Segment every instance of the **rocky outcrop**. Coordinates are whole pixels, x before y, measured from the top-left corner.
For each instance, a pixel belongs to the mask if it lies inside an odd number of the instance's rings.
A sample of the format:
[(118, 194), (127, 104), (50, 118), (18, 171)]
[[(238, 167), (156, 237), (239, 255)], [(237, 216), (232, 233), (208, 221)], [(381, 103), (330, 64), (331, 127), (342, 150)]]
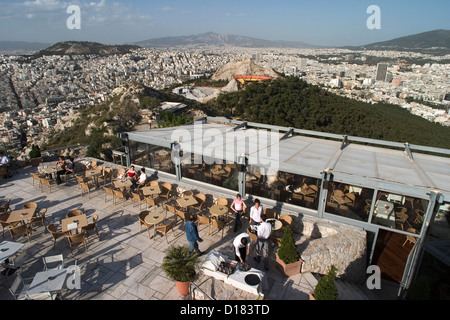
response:
[(254, 63), (251, 59), (240, 61), (234, 61), (227, 64), (223, 66), (213, 75), (211, 79), (215, 81), (221, 80), (225, 80), (229, 81), (233, 80), (235, 76), (240, 75), (244, 75), (261, 76), (270, 77), (274, 79), (279, 77), (277, 73), (271, 69), (260, 66)]
[(322, 274), (326, 274), (333, 264), (337, 269), (337, 277), (357, 283), (361, 283), (365, 281), (367, 265), (367, 252), (366, 233), (365, 231), (341, 225), (319, 221), (304, 217), (300, 218), (294, 216), (293, 231), (302, 237), (296, 242), (298, 251), (303, 261), (302, 272), (310, 272)]

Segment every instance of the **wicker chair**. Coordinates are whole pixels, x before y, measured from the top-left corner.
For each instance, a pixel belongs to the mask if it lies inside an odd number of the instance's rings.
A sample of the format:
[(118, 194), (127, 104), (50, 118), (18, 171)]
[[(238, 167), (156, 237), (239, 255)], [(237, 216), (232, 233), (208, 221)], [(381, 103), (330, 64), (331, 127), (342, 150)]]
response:
[(83, 243), (85, 248), (85, 251), (87, 251), (87, 240), (85, 236), (86, 233), (83, 229), (80, 233), (74, 234), (67, 233), (65, 236), (68, 240), (70, 246), (71, 252), (73, 252), (72, 247), (75, 244), (79, 243)]
[(58, 228), (56, 224), (51, 224), (47, 226), (47, 231), (52, 235), (54, 242), (54, 251), (56, 248), (56, 243), (57, 239), (62, 238), (64, 238), (68, 232), (58, 231), (59, 228)]
[(46, 218), (47, 208), (42, 208), (36, 212), (36, 214), (31, 220), (29, 223), (31, 227), (36, 224), (40, 223), (45, 227), (46, 224), (48, 224), (48, 222)]
[(139, 214), (139, 221), (140, 225), (139, 234), (141, 231), (143, 226), (144, 227), (147, 229), (149, 238), (150, 239), (151, 239), (150, 228), (154, 225), (149, 223), (145, 222), (145, 217), (149, 215), (150, 213), (150, 211), (146, 210), (145, 211), (141, 211)]
[(96, 224), (99, 218), (100, 217), (96, 214), (94, 214), (88, 218), (92, 218), (92, 222), (87, 224), (87, 226), (82, 228), (85, 232), (87, 238), (89, 235), (89, 231), (95, 231), (99, 239), (100, 239), (99, 232), (97, 228)]
[(82, 215), (85, 213), (81, 210), (77, 209), (73, 209), (67, 212), (69, 213), (66, 214), (66, 218), (68, 218)]
[(134, 208), (134, 203), (137, 202), (139, 206), (139, 209), (142, 210), (142, 203), (146, 204), (146, 200), (143, 194), (138, 189), (137, 191), (139, 192), (131, 192), (133, 205)]
[[(155, 226), (155, 233), (161, 232), (165, 236), (167, 244), (169, 244), (169, 242), (167, 238), (167, 233), (171, 230), (174, 237), (175, 237), (174, 228), (173, 229), (174, 224), (174, 220), (170, 219), (169, 218), (169, 222)], [(154, 237), (154, 240), (156, 240), (156, 237)]]

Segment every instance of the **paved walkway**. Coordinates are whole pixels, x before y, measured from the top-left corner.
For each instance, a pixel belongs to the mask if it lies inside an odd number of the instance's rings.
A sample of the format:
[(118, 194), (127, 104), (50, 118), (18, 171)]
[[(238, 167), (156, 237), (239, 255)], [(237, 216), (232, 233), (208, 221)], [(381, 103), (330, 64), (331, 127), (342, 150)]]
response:
[[(0, 200), (11, 198), (11, 206), (13, 210), (20, 207), (26, 202), (33, 201), (38, 203), (39, 207), (48, 209), (47, 218), (50, 223), (59, 223), (70, 209), (83, 209), (89, 216), (95, 213), (99, 216), (98, 227), (100, 234), (100, 240), (95, 233), (90, 233), (87, 252), (80, 243), (71, 251), (67, 239), (58, 239), (54, 250), (52, 236), (40, 225), (36, 225), (29, 242), (24, 236), (15, 240), (23, 243), (28, 259), (23, 271), (24, 278), (31, 277), (43, 268), (42, 257), (63, 253), (66, 264), (73, 264), (74, 260), (81, 269), (81, 291), (64, 290), (63, 299), (100, 300), (181, 300), (186, 298), (179, 295), (174, 282), (167, 277), (160, 267), (166, 247), (173, 244), (187, 244), (183, 226), (179, 220), (175, 228), (175, 236), (169, 231), (167, 244), (161, 233), (154, 239), (149, 239), (146, 229), (139, 233), (138, 213), (141, 211), (137, 203), (127, 200), (124, 207), (121, 203), (114, 206), (110, 197), (105, 200), (105, 193), (101, 190), (91, 192), (91, 199), (86, 193), (82, 198), (80, 189), (74, 178), (53, 189), (51, 195), (46, 188), (42, 193), (37, 183), (33, 186), (30, 172), (36, 172), (35, 168), (25, 167), (12, 178), (0, 180)], [(276, 268), (273, 258), (266, 274), (268, 281), (268, 289), (263, 298), (271, 300), (306, 300), (317, 282), (312, 274), (300, 274), (286, 279)], [(256, 300), (257, 296), (236, 289), (217, 280), (207, 277), (200, 272), (195, 282), (205, 292), (220, 300)], [(215, 231), (212, 235), (208, 235), (208, 225), (199, 225), (200, 235), (204, 240), (199, 246), (202, 251), (218, 251), (233, 258), (231, 242), (235, 236), (232, 229), (227, 228), (222, 240), (220, 232)], [(12, 297), (8, 290), (16, 276), (0, 277), (0, 299), (11, 301)], [(252, 259), (254, 248), (253, 242), (248, 262), (252, 267), (262, 268), (262, 264), (258, 266)], [(8, 230), (5, 230), (3, 240), (11, 240)], [(197, 190), (211, 195), (208, 190)], [(244, 226), (249, 222), (244, 219)], [(162, 207), (155, 210), (163, 211)]]

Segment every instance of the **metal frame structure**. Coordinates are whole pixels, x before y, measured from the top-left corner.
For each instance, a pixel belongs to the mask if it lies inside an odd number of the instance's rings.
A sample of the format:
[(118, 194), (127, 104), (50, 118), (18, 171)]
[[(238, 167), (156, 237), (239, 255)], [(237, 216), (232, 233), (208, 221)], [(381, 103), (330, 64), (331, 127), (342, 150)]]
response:
[[(182, 180), (180, 155), (192, 153), (238, 164), (239, 171), (239, 193), (245, 194), (246, 166), (255, 166), (277, 170), (285, 172), (315, 178), (322, 182), (317, 210), (302, 210), (306, 214), (356, 227), (377, 233), (379, 229), (393, 230), (388, 227), (372, 224), (370, 219), (373, 212), (373, 203), (368, 222), (354, 220), (331, 214), (325, 212), (325, 203), (328, 190), (322, 184), (329, 182), (339, 182), (371, 189), (375, 191), (374, 196), (381, 190), (430, 201), (425, 216), (425, 221), (419, 235), (413, 234), (418, 239), (407, 265), (401, 287), (408, 288), (411, 283), (423, 242), (434, 213), (436, 204), (450, 201), (450, 150), (444, 149), (342, 135), (211, 117), (206, 117), (179, 127), (156, 129), (145, 131), (121, 133), (127, 150), (130, 141), (162, 147), (172, 150), (172, 159), (176, 168), (176, 180)], [(299, 211), (299, 207), (284, 203), (286, 209)], [(127, 165), (131, 164), (130, 152), (127, 151)], [(405, 231), (395, 230), (395, 232), (412, 235)]]

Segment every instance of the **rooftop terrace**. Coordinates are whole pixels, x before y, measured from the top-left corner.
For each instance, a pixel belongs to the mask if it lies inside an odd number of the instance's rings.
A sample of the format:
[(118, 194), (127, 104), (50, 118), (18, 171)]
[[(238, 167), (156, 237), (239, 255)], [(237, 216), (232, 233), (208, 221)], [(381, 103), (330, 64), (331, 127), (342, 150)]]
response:
[[(161, 234), (150, 240), (145, 229), (140, 234), (138, 216), (141, 207), (129, 199), (123, 204), (113, 204), (111, 198), (106, 198), (103, 189), (91, 191), (90, 198), (85, 193), (82, 197), (77, 181), (73, 178), (52, 189), (51, 193), (44, 188), (42, 192), (36, 182), (34, 186), (30, 172), (36, 172), (36, 168), (26, 167), (21, 169), (11, 178), (0, 180), (0, 201), (10, 197), (12, 210), (22, 207), (24, 203), (32, 201), (38, 203), (39, 208), (47, 208), (47, 219), (49, 223), (59, 223), (70, 209), (82, 209), (88, 217), (94, 214), (99, 215), (98, 227), (100, 238), (93, 234), (88, 237), (87, 251), (82, 244), (75, 246), (72, 253), (67, 239), (56, 240), (56, 249), (53, 248), (53, 237), (40, 225), (36, 225), (28, 242), (26, 236), (14, 239), (25, 244), (23, 248), (27, 255), (27, 262), (22, 271), (23, 277), (30, 278), (43, 269), (42, 257), (52, 255), (63, 254), (67, 265), (75, 263), (81, 268), (81, 290), (64, 290), (62, 298), (73, 300), (185, 300), (190, 298), (180, 296), (174, 282), (168, 278), (160, 267), (165, 249), (174, 244), (187, 244), (183, 226), (179, 220), (175, 227), (175, 234), (168, 233), (168, 245)], [(275, 259), (270, 260), (270, 270), (266, 271), (268, 286), (263, 299), (270, 300), (308, 300), (308, 293), (312, 291), (317, 282), (317, 276), (311, 273), (300, 274), (286, 278), (275, 268)], [(220, 281), (208, 277), (200, 272), (194, 282), (207, 294), (218, 300), (256, 300), (258, 296), (239, 290)], [(209, 235), (207, 225), (199, 225), (199, 232), (204, 241), (200, 245), (200, 249), (207, 252), (216, 251), (233, 258), (232, 241), (236, 235), (228, 227), (222, 240), (221, 233), (216, 231)], [(382, 292), (362, 292), (358, 287), (345, 287), (344, 283), (340, 283), (341, 299), (396, 299), (395, 290), (387, 284)], [(8, 290), (16, 276), (15, 272), (10, 276), (0, 276), (0, 300), (14, 299)], [(181, 182), (164, 178), (164, 180), (183, 189), (195, 190), (211, 195), (210, 190), (194, 188)], [(253, 268), (263, 269), (253, 260), (255, 243), (252, 243), (250, 257), (246, 260)], [(5, 230), (3, 240), (12, 241), (8, 231)], [(121, 166), (110, 163), (104, 163), (108, 167), (117, 168)], [(243, 219), (244, 229), (248, 226), (248, 220)], [(166, 211), (161, 206), (156, 211)], [(215, 198), (223, 195), (214, 193)], [(353, 296), (348, 292), (356, 292)], [(200, 258), (205, 259), (206, 254)]]

